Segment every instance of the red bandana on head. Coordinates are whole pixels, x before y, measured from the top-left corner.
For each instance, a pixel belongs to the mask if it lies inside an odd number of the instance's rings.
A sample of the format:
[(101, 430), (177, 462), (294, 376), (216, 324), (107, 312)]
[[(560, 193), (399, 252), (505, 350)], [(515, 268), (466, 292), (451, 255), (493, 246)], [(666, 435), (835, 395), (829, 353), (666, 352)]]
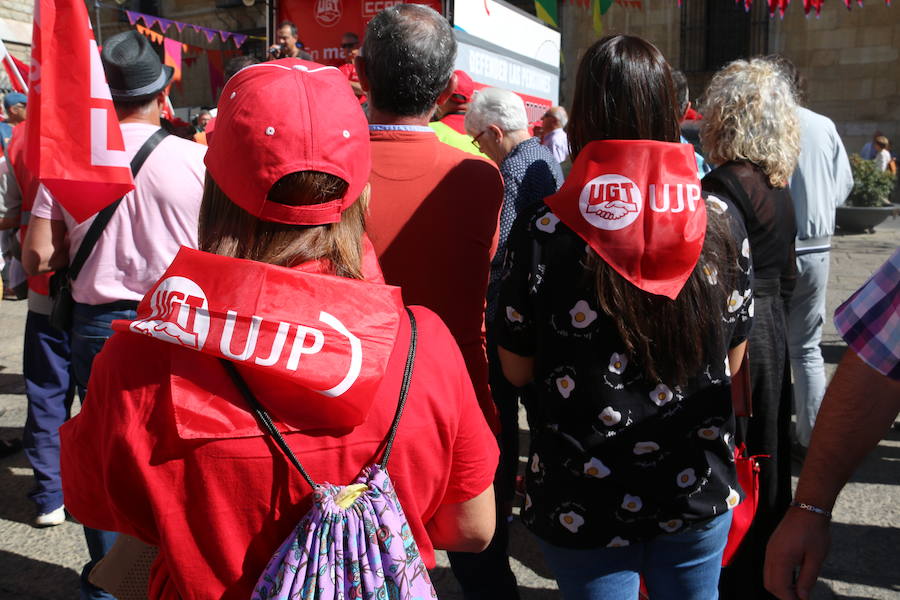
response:
[(588, 243), (595, 252), (624, 278), (646, 292), (675, 299), (695, 267), (703, 245), (707, 220), (705, 204), (702, 197), (692, 145), (641, 140), (593, 141), (580, 152), (566, 181), (558, 193), (544, 200), (556, 216)]

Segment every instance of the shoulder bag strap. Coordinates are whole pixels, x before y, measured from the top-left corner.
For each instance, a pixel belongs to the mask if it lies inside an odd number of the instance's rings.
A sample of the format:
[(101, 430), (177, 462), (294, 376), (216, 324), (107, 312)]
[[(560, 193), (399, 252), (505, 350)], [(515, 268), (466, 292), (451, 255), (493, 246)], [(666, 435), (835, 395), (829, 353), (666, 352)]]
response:
[[(99, 212), (95, 218), (82, 241), (74, 258), (68, 268), (68, 279), (73, 282), (77, 277), (115, 211), (123, 198), (119, 198)], [(132, 160), (130, 164), (133, 177), (136, 177), (144, 162), (160, 142), (170, 134), (161, 127), (147, 139)]]
[[(283, 453), (298, 471), (313, 490), (317, 486), (290, 448), (277, 428), (265, 408), (261, 405), (237, 370), (233, 362), (222, 358), (220, 361), (251, 408), (260, 424), (262, 430), (272, 437)], [(386, 467), (405, 404), (411, 379), (417, 344), (417, 330), (415, 318), (412, 312), (406, 308), (410, 321), (410, 345), (402, 381), (398, 406), (386, 441), (384, 455), (381, 462), (382, 467)]]

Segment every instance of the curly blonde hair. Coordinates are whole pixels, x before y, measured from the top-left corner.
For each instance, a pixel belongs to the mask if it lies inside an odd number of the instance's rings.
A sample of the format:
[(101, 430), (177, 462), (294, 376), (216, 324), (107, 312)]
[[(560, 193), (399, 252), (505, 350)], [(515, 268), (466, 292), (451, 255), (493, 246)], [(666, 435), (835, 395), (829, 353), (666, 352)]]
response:
[(800, 133), (796, 99), (791, 85), (783, 76), (778, 67), (768, 60), (758, 59), (734, 61), (715, 74), (706, 90), (701, 110), (703, 117), (700, 130), (701, 144), (710, 161), (719, 165), (734, 160), (748, 160), (763, 169), (773, 187), (785, 187), (795, 169), (800, 149)]

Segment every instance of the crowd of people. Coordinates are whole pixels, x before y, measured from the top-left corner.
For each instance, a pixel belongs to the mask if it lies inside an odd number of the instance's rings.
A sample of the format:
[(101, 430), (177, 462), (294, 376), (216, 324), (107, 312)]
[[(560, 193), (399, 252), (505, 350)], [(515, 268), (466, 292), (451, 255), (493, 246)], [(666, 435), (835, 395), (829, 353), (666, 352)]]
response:
[[(163, 123), (171, 73), (142, 35), (129, 31), (106, 40), (101, 54), (136, 188), (92, 218), (79, 223), (23, 165), (21, 136), (13, 135), (0, 166), (3, 228), (17, 227), (29, 290), (23, 365), (28, 406), (23, 445), (34, 470), (35, 527), (59, 525), (69, 511), (84, 527), (90, 559), (81, 575), (81, 598), (112, 598), (92, 572), (105, 555), (138, 539), (156, 552), (149, 578), (149, 598), (436, 598), (428, 573), (443, 548), (466, 599), (517, 599), (520, 593), (509, 560), (508, 523), (520, 494), (522, 523), (533, 533), (564, 599), (635, 599), (642, 585), (651, 599), (807, 598), (826, 550), (828, 518), (840, 487), (900, 409), (897, 321), (900, 251), (838, 313), (838, 325), (851, 347), (827, 393), (820, 346), (834, 211), (853, 186), (848, 160), (832, 121), (803, 107), (803, 81), (795, 67), (780, 55), (734, 61), (715, 74), (695, 112), (685, 80), (650, 42), (627, 34), (606, 36), (590, 46), (579, 63), (570, 111), (551, 106), (535, 131), (521, 97), (507, 89), (477, 88), (465, 71), (455, 70), (456, 40), (447, 20), (427, 6), (400, 4), (377, 13), (361, 38), (344, 35), (348, 63), (340, 68), (311, 63), (292, 23), (283, 23), (268, 61), (233, 60), (215, 114), (201, 113), (194, 133), (206, 146), (169, 134)], [(867, 411), (852, 444), (841, 439), (841, 418), (854, 408)], [(682, 120), (699, 113), (699, 153), (682, 135)], [(790, 487), (791, 454), (807, 460), (795, 498)], [(519, 402), (526, 409), (530, 438), (526, 453), (519, 448)], [(25, 119), (26, 98), (8, 94), (8, 113)], [(737, 463), (758, 460), (758, 479), (739, 478)], [(754, 514), (735, 516), (744, 499), (758, 496)], [(889, 144), (876, 138), (876, 162)], [(69, 419), (75, 394), (83, 408)]]

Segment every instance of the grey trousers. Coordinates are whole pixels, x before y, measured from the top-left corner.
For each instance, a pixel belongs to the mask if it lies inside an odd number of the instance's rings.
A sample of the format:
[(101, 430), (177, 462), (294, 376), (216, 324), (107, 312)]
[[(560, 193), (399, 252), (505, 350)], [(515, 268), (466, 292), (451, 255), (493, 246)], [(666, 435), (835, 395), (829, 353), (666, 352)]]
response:
[(826, 309), (826, 295), (829, 272), (830, 252), (824, 251), (797, 256), (798, 279), (790, 302), (788, 325), (790, 357), (794, 383), (794, 408), (797, 418), (796, 433), (797, 441), (805, 447), (809, 446), (811, 433), (826, 387), (826, 378), (820, 344)]

